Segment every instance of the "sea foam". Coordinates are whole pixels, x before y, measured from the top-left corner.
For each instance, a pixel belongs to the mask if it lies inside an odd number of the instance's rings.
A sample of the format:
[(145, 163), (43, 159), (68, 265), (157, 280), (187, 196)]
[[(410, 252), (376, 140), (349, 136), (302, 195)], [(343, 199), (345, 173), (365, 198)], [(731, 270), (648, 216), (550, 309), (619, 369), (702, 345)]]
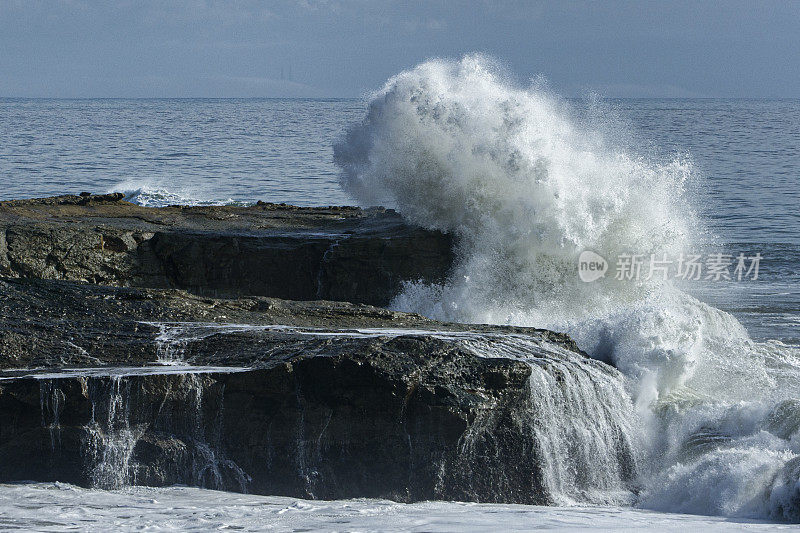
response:
[(442, 284), (409, 283), (393, 303), (396, 308), (446, 320), (544, 327), (569, 333), (593, 357), (614, 364), (627, 377), (630, 399), (637, 407), (644, 465), (640, 473), (638, 502), (642, 506), (672, 511), (799, 520), (800, 496), (796, 459), (800, 451), (798, 425), (770, 423), (771, 418), (800, 417), (792, 401), (800, 396), (800, 359), (797, 348), (774, 342), (755, 342), (733, 316), (697, 300), (666, 280), (616, 280), (611, 274), (591, 284), (578, 278), (577, 259), (587, 249), (611, 261), (623, 253), (674, 257), (702, 249), (709, 241), (691, 200), (691, 185), (698, 178), (689, 157), (657, 158), (642, 155), (621, 139), (630, 136), (603, 121), (603, 112), (583, 114), (542, 88), (516, 86), (491, 59), (475, 54), (458, 61), (432, 60), (395, 76), (370, 98), (366, 115), (334, 148), (343, 187), (362, 205), (381, 204), (396, 208), (413, 223), (454, 234), (458, 239), (458, 261), (448, 281)]

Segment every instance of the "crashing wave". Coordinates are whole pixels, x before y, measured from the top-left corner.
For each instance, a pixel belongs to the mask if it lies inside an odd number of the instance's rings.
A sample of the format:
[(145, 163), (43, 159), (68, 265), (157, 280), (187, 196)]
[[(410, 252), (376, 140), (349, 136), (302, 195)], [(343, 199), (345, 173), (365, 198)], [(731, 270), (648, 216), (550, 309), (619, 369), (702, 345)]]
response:
[(383, 204), (397, 209), (412, 222), (458, 236), (458, 264), (445, 284), (409, 283), (393, 305), (400, 309), (454, 321), (535, 326), (568, 332), (593, 357), (614, 364), (630, 381), (630, 397), (638, 409), (644, 466), (641, 471), (639, 505), (662, 510), (797, 520), (800, 515), (800, 486), (797, 463), (800, 452), (800, 432), (795, 424), (774, 425), (775, 410), (800, 398), (800, 353), (797, 347), (752, 340), (734, 316), (705, 304), (664, 280), (618, 280), (609, 275), (593, 283), (583, 283), (577, 273), (578, 256), (587, 249), (609, 259), (624, 253), (673, 257), (703, 248), (705, 232), (690, 200), (689, 189), (695, 174), (688, 159), (660, 160), (639, 155), (613, 136), (614, 125), (604, 124), (602, 108), (587, 119), (563, 101), (541, 89), (516, 87), (492, 60), (474, 54), (458, 61), (432, 60), (393, 77), (371, 97), (364, 121), (352, 128), (334, 150), (344, 189), (363, 205)]

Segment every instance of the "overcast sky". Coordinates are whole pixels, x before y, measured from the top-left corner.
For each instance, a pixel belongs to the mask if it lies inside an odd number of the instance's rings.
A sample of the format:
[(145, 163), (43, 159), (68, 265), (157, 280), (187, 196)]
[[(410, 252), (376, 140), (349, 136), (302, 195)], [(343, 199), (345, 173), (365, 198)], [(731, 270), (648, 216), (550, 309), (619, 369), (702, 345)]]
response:
[(174, 0), (152, 1), (66, 1), (0, 0), (0, 96), (111, 97), (280, 97), (357, 97), (380, 86), (390, 75), (430, 57), (456, 57), (469, 52), (485, 52), (503, 61), (522, 82), (541, 74), (561, 93), (572, 97), (594, 91), (609, 97), (800, 97), (800, 1), (652, 2), (529, 2), (525, 1), (407, 2), (344, 0), (250, 1), (237, 2)]

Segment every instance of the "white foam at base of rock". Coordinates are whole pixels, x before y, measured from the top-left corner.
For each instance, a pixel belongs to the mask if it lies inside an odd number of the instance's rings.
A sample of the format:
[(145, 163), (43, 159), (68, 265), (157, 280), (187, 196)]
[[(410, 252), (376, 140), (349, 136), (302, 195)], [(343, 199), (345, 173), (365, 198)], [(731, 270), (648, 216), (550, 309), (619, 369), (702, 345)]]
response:
[(77, 530), (82, 531), (138, 530), (157, 531), (203, 531), (231, 529), (241, 531), (361, 531), (399, 532), (404, 531), (446, 532), (521, 531), (587, 531), (710, 532), (795, 530), (796, 526), (704, 516), (666, 513), (611, 506), (583, 506), (557, 507), (449, 502), (426, 502), (402, 504), (384, 500), (359, 500), (313, 501), (284, 497), (246, 495), (186, 487), (153, 488), (135, 487), (114, 491), (81, 488), (61, 483), (29, 484), (0, 485), (0, 519), (4, 528), (43, 531)]

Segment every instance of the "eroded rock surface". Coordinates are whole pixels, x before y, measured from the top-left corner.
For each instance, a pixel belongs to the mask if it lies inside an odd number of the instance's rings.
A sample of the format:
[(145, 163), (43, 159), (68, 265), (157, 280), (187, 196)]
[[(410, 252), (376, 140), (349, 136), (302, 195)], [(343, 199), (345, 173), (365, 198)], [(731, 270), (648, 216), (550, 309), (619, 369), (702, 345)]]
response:
[[(367, 328), (435, 330), (440, 331), (479, 331), (524, 332), (578, 351), (570, 337), (545, 330), (441, 323), (414, 314), (402, 313), (363, 304), (325, 301), (300, 302), (263, 297), (220, 299), (197, 296), (183, 291), (123, 288), (50, 280), (0, 279), (0, 369), (117, 366), (148, 365), (158, 361), (160, 345), (155, 341), (161, 335), (163, 324), (173, 324), (172, 328), (179, 336), (182, 322), (185, 337), (202, 336), (208, 344), (218, 338), (204, 334), (203, 323), (226, 325), (227, 333), (215, 349), (218, 356), (205, 355), (191, 361), (192, 365), (212, 364), (226, 366), (251, 365), (254, 356), (247, 341), (238, 343), (230, 325), (254, 326), (279, 325), (332, 330)], [(191, 351), (193, 343), (187, 342), (187, 349)]]
[(380, 497), (404, 501), (427, 499), (536, 503), (580, 500), (608, 502), (631, 491), (636, 469), (630, 426), (633, 415), (622, 377), (615, 369), (585, 356), (567, 336), (543, 330), (443, 323), (366, 304), (387, 304), (406, 280), (441, 281), (450, 269), (453, 243), (448, 236), (407, 225), (395, 212), (342, 207), (306, 208), (268, 204), (247, 207), (145, 208), (124, 202), (119, 195), (87, 195), (0, 203), (0, 481), (53, 480), (106, 488), (183, 483), (219, 489), (314, 498)]
[[(328, 302), (291, 302), (259, 297), (235, 300), (201, 298), (184, 292), (105, 287), (51, 280), (0, 280), (2, 327), (0, 351), (0, 481), (53, 480), (111, 488), (133, 483), (160, 485), (184, 483), (221, 489), (320, 498), (381, 497), (409, 501), (429, 498), (537, 503), (550, 502), (534, 417), (552, 399), (531, 387), (531, 369), (563, 377), (563, 357), (585, 360), (566, 337), (541, 330), (446, 324), (370, 306)], [(547, 371), (531, 366), (530, 361), (487, 355), (492, 342), (509, 335), (527, 340), (525, 358), (543, 357)], [(620, 462), (632, 468), (629, 445), (620, 439)], [(609, 374), (615, 380), (614, 369), (586, 360)]]
[(303, 208), (279, 204), (261, 204), (248, 207), (220, 206), (148, 208), (123, 201), (121, 193), (0, 202), (0, 276), (72, 280), (106, 285), (184, 289), (197, 294), (220, 297), (253, 295), (302, 300), (326, 299), (385, 305), (399, 292), (402, 281), (423, 279), (436, 282), (445, 278), (453, 262), (452, 237), (409, 225), (395, 212), (379, 208), (367, 210), (351, 207)]

